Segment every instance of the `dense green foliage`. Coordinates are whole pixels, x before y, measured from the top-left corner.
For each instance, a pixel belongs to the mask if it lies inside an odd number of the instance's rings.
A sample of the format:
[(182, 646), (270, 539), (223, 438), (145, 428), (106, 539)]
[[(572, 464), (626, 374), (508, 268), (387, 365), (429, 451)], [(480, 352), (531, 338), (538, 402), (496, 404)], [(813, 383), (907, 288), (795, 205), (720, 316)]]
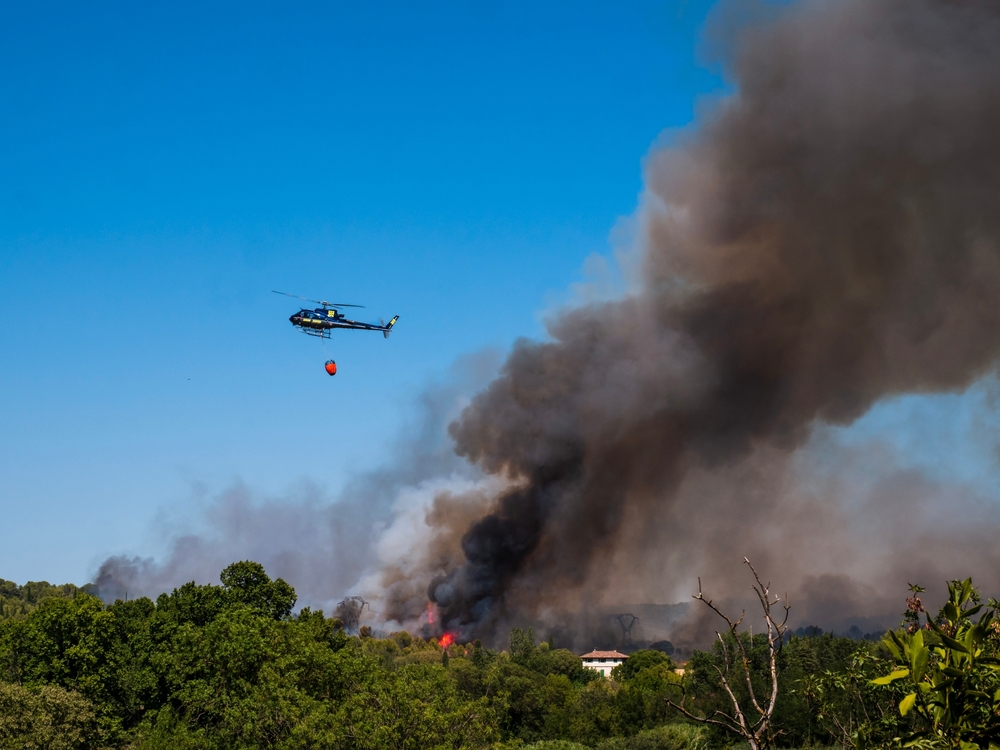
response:
[(34, 690), (19, 685), (0, 683), (0, 748), (7, 750), (31, 748), (48, 748), (52, 750), (73, 750), (90, 747), (96, 738), (95, 716), (92, 704), (77, 693), (50, 685), (44, 685)]
[[(701, 716), (729, 706), (718, 679), (720, 648), (694, 654), (682, 676), (664, 653), (638, 650), (607, 679), (583, 667), (579, 657), (550, 643), (536, 644), (531, 629), (511, 631), (509, 649), (498, 653), (475, 643), (447, 647), (400, 631), (383, 638), (346, 635), (339, 621), (306, 609), (292, 616), (296, 592), (282, 580), (271, 580), (257, 563), (243, 562), (226, 568), (217, 587), (188, 584), (160, 597), (105, 605), (82, 589), (65, 589), (65, 595), (36, 596), (31, 609), (0, 622), (0, 748), (133, 748), (137, 750), (275, 748), (286, 750), (413, 748), (472, 748), (556, 750), (681, 750), (732, 746), (735, 738), (682, 719), (667, 702), (684, 694), (688, 709)], [(1000, 718), (995, 602), (981, 608), (969, 582), (952, 585), (950, 606), (921, 629), (912, 623), (881, 644), (827, 635), (791, 638), (779, 651), (780, 691), (775, 717), (779, 746), (791, 747), (840, 745), (857, 748), (900, 746), (906, 737), (922, 746), (989, 749)], [(743, 634), (755, 681), (766, 661), (766, 641)], [(738, 700), (747, 700), (746, 684), (734, 684)]]

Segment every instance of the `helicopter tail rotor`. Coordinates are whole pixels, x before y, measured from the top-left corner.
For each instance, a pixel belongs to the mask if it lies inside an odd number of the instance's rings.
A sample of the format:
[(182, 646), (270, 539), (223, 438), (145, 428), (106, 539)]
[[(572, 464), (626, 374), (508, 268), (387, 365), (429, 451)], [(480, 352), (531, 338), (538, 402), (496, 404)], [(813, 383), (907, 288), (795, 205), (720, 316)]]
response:
[(384, 338), (388, 338), (392, 328), (395, 324), (399, 318), (399, 315), (395, 315), (389, 322), (388, 324), (384, 324), (384, 320), (381, 321), (383, 325), (383, 330)]

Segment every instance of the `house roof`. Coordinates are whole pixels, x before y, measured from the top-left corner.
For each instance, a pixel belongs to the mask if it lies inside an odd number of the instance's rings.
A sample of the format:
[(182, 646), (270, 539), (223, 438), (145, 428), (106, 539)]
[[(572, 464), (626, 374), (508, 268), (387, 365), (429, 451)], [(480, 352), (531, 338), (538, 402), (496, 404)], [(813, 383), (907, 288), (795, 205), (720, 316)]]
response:
[(593, 658), (609, 660), (610, 659), (627, 659), (628, 655), (615, 651), (601, 651), (595, 650), (591, 652), (583, 655), (579, 658)]

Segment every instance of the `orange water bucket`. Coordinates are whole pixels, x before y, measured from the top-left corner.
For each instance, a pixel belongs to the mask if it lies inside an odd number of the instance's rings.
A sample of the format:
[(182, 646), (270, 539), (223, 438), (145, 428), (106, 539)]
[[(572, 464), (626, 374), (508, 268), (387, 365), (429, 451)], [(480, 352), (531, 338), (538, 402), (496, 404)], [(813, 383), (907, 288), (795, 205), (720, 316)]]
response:
[(325, 363), (325, 370), (331, 377), (337, 373), (337, 366), (335, 361), (331, 359)]

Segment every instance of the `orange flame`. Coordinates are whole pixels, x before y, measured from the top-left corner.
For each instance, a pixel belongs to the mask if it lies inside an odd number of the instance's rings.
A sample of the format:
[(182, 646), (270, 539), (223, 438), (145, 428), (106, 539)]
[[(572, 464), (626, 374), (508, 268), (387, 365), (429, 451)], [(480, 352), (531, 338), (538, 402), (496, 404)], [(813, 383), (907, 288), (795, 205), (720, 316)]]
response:
[(443, 648), (447, 648), (454, 643), (455, 639), (451, 633), (445, 632), (439, 640), (439, 645)]

